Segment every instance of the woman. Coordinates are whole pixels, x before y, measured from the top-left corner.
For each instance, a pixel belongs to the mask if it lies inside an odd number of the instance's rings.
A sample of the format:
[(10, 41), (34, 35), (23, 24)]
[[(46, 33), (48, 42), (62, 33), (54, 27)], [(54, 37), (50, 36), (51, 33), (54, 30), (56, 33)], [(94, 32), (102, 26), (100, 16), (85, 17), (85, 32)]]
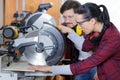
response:
[[(85, 36), (85, 40), (83, 44), (82, 49), (84, 51), (88, 51), (92, 50), (94, 52), (93, 55), (84, 60), (73, 64), (61, 66), (34, 66), (30, 68), (32, 69), (45, 72), (51, 72), (54, 74), (76, 75), (81, 74), (87, 71), (96, 66), (97, 66), (97, 71), (99, 80), (120, 80), (120, 43), (120, 36), (119, 32), (112, 22), (110, 22), (109, 15), (107, 10), (105, 6), (103, 5), (97, 5), (93, 3), (87, 3), (82, 5), (74, 12), (76, 13), (75, 15), (77, 23), (80, 25), (84, 33), (85, 33), (84, 38)], [(69, 34), (73, 35), (75, 33), (68, 31)], [(76, 35), (75, 37), (77, 37)]]

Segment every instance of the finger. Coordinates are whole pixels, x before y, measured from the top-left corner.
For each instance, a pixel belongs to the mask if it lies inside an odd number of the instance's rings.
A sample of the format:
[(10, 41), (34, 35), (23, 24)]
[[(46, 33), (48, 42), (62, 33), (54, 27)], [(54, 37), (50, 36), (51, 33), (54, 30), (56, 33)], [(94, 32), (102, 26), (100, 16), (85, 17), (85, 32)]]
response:
[(58, 25), (57, 29), (58, 28), (60, 31), (62, 28), (62, 26)]

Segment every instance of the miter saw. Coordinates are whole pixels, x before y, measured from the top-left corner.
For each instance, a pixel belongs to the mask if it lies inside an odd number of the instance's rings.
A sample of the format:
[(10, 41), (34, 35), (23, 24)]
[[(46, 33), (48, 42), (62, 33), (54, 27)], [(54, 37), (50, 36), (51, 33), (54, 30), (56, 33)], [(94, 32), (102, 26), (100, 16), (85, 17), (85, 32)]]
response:
[[(50, 3), (46, 3), (48, 4), (41, 4), (38, 8), (34, 13), (29, 13), (20, 21), (16, 21), (11, 23), (11, 25), (4, 26), (2, 29), (1, 40), (3, 40), (3, 43), (0, 44), (3, 46), (5, 46), (3, 51), (1, 47), (1, 53), (5, 52), (6, 56), (2, 56), (0, 57), (1, 61), (0, 62), (2, 63), (4, 57), (10, 57), (10, 59), (12, 58), (12, 60), (9, 60), (8, 61), (6, 64), (8, 69), (4, 69), (7, 70), (8, 70), (10, 65), (12, 65), (12, 63), (16, 64), (16, 65), (24, 61), (21, 61), (21, 58), (24, 57), (25, 61), (29, 66), (29, 64), (36, 65), (54, 65), (58, 63), (62, 57), (64, 52), (65, 46), (64, 38), (63, 37), (61, 33), (56, 27), (56, 22), (54, 18), (45, 12), (45, 11), (51, 7), (52, 7), (52, 4)], [(12, 71), (28, 71), (26, 70), (15, 70), (15, 67)], [(26, 72), (29, 77), (30, 72)], [(35, 76), (35, 73), (36, 72), (31, 73), (34, 74), (33, 76)], [(24, 68), (22, 67), (26, 65), (22, 65), (21, 68)], [(1, 69), (3, 65), (1, 63)], [(19, 67), (20, 69), (20, 66)], [(1, 70), (2, 72), (2, 69)], [(38, 73), (37, 74), (38, 76)]]

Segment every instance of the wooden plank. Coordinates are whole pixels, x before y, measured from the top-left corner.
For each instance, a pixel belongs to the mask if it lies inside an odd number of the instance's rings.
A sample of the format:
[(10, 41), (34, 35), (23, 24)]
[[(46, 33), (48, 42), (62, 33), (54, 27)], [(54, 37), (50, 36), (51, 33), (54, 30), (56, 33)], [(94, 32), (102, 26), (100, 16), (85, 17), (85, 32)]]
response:
[(2, 70), (11, 71), (23, 71), (36, 72), (33, 70), (27, 69), (31, 66), (28, 62), (24, 61), (19, 61), (21, 62), (15, 62), (11, 63), (9, 67), (2, 68), (4, 69)]

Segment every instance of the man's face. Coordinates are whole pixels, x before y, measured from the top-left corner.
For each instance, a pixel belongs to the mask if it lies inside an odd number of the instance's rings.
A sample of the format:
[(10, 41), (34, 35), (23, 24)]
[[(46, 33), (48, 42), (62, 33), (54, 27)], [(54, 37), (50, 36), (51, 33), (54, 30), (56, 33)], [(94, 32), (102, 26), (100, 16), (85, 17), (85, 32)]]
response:
[(63, 15), (64, 21), (64, 22), (68, 28), (69, 27), (72, 28), (77, 24), (74, 16), (75, 14), (73, 10), (74, 9), (71, 9), (64, 11), (62, 15)]

